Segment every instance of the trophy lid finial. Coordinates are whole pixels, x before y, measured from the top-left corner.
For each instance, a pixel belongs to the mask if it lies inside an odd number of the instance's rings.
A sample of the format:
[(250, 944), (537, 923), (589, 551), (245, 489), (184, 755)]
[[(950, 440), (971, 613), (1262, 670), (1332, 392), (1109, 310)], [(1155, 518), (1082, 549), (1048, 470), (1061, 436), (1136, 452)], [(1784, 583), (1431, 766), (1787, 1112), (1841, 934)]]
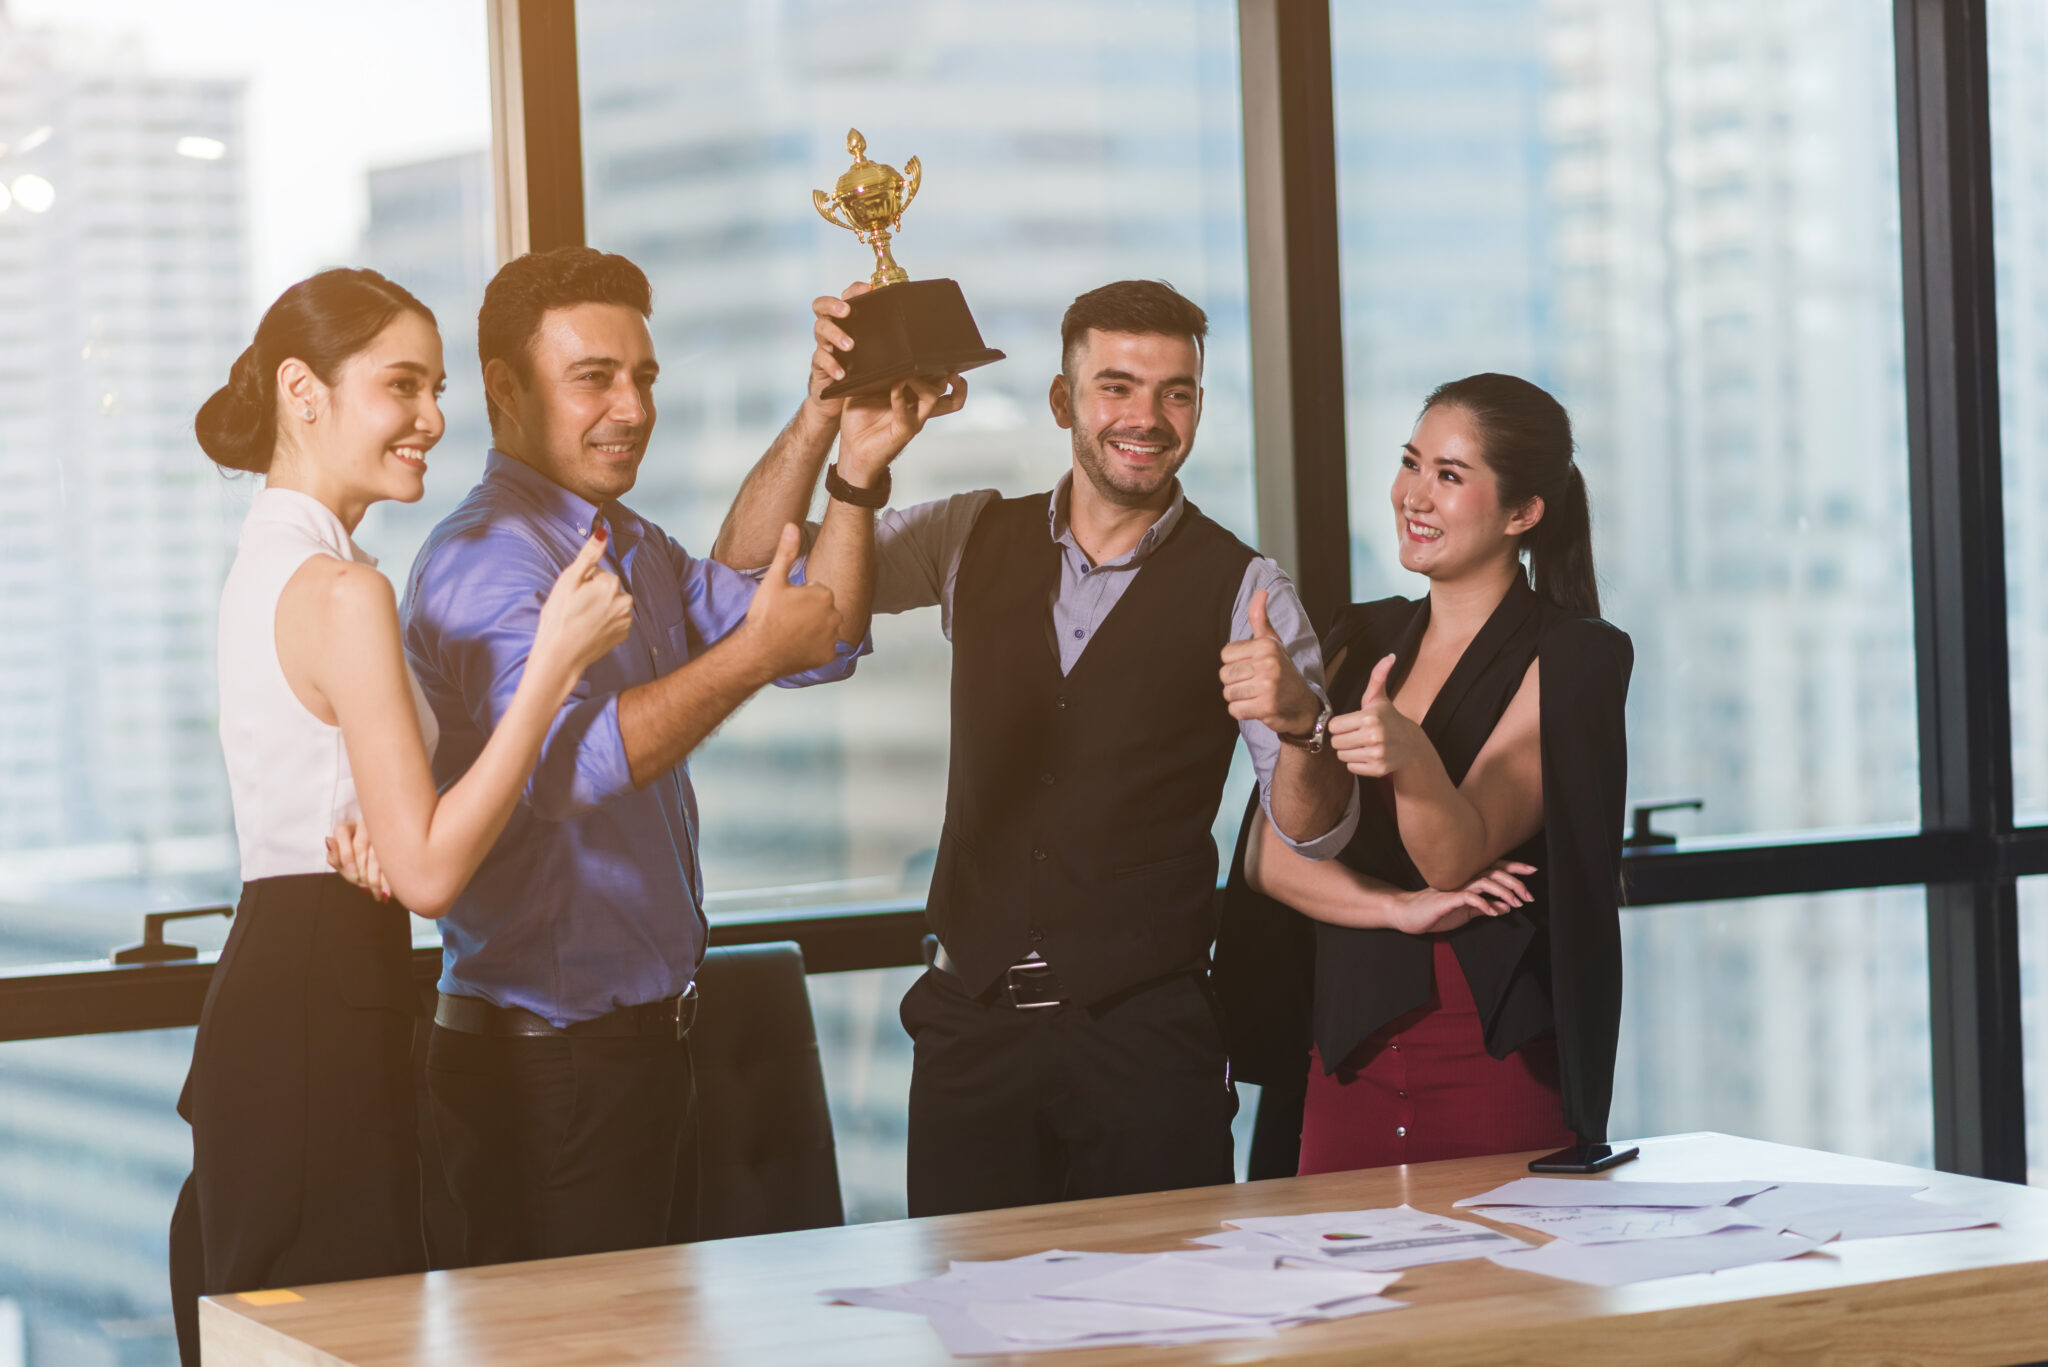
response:
[(849, 129), (846, 141), (846, 149), (857, 161), (864, 160), (867, 144), (865, 139), (858, 129)]

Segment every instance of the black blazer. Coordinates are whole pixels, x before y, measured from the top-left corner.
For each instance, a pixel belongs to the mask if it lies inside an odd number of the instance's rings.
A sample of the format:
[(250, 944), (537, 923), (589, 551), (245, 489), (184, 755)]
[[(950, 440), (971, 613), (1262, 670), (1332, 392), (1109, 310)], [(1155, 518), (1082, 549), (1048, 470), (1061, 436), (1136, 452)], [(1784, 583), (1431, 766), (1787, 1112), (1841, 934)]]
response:
[[(1628, 636), (1603, 621), (1569, 614), (1517, 579), (1451, 672), (1422, 722), (1454, 782), (1461, 782), (1534, 661), (1541, 661), (1544, 828), (1510, 856), (1535, 865), (1531, 904), (1499, 917), (1475, 919), (1448, 935), (1481, 1012), (1488, 1052), (1499, 1059), (1546, 1033), (1557, 1036), (1565, 1122), (1585, 1140), (1605, 1139), (1622, 999), (1618, 911), (1626, 761), (1624, 704), (1634, 655)], [(1335, 1071), (1375, 1030), (1427, 1001), (1432, 988), (1431, 939), (1383, 929), (1362, 930), (1319, 923), (1248, 889), (1243, 856), (1257, 806), (1248, 812), (1223, 900), (1216, 955), (1216, 979), (1237, 1078), (1298, 1091), (1313, 1039), (1327, 1070)], [(1324, 640), (1325, 659), (1348, 652), (1329, 690), (1338, 713), (1355, 709), (1374, 665), (1390, 651), (1398, 657), (1390, 683), (1396, 687), (1411, 665), (1429, 616), (1428, 601), (1393, 598), (1347, 608)], [(1378, 780), (1361, 780), (1359, 829), (1339, 858), (1355, 869), (1407, 891), (1426, 886), (1407, 854)]]

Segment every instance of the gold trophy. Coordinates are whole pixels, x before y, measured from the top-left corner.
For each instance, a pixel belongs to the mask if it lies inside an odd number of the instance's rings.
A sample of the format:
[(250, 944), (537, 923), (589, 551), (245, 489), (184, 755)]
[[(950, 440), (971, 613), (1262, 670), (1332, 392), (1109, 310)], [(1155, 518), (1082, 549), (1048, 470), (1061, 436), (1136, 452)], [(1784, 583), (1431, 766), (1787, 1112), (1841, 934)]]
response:
[(850, 301), (851, 313), (841, 324), (858, 345), (840, 356), (847, 375), (822, 391), (825, 398), (886, 389), (913, 375), (945, 376), (1003, 359), (1005, 353), (986, 347), (956, 282), (949, 280), (912, 281), (892, 256), (891, 237), (921, 185), (921, 166), (915, 156), (904, 164), (907, 175), (866, 157), (867, 142), (858, 130), (849, 130), (845, 144), (854, 164), (839, 177), (832, 192), (813, 190), (813, 205), (825, 220), (852, 232), (875, 252), (875, 270), (868, 280), (873, 290)]

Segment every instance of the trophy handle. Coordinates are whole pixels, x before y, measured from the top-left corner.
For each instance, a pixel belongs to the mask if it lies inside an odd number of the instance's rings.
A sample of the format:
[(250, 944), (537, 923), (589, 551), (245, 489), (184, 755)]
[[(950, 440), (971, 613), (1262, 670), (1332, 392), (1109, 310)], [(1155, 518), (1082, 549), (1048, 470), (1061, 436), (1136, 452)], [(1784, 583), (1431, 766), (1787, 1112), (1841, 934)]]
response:
[(919, 159), (913, 155), (904, 165), (903, 172), (906, 183), (905, 195), (897, 216), (899, 222), (903, 211), (908, 209), (915, 198), (921, 184), (921, 165)]
[(813, 190), (814, 209), (828, 222), (848, 230), (858, 232), (854, 225), (838, 216), (840, 207), (823, 190)]

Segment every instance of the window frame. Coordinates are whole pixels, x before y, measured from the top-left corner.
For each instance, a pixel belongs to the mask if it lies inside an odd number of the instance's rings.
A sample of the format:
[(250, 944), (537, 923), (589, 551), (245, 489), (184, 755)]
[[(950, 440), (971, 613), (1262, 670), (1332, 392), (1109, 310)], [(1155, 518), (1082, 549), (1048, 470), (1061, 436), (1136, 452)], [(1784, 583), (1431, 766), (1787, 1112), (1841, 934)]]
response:
[[(1893, 0), (1921, 809), (1920, 831), (1693, 839), (1624, 855), (1629, 907), (1906, 885), (1926, 886), (1936, 1166), (1948, 1171), (2025, 1182), (2025, 1102), (2016, 879), (2048, 872), (2048, 827), (2015, 827), (1993, 252), (1986, 0)], [(1328, 0), (1239, 0), (1256, 467), (1261, 543), (1293, 574), (1312, 613), (1324, 616), (1350, 597), (1334, 121)], [(488, 0), (500, 257), (584, 241), (582, 166), (574, 0)], [(216, 955), (165, 965), (58, 964), (0, 975), (0, 1041), (195, 1024)], [(713, 945), (795, 939), (812, 973), (921, 963), (925, 925), (921, 905), (896, 902), (719, 917), (712, 925)], [(440, 971), (439, 947), (422, 941), (414, 950), (415, 979), (426, 992)]]

